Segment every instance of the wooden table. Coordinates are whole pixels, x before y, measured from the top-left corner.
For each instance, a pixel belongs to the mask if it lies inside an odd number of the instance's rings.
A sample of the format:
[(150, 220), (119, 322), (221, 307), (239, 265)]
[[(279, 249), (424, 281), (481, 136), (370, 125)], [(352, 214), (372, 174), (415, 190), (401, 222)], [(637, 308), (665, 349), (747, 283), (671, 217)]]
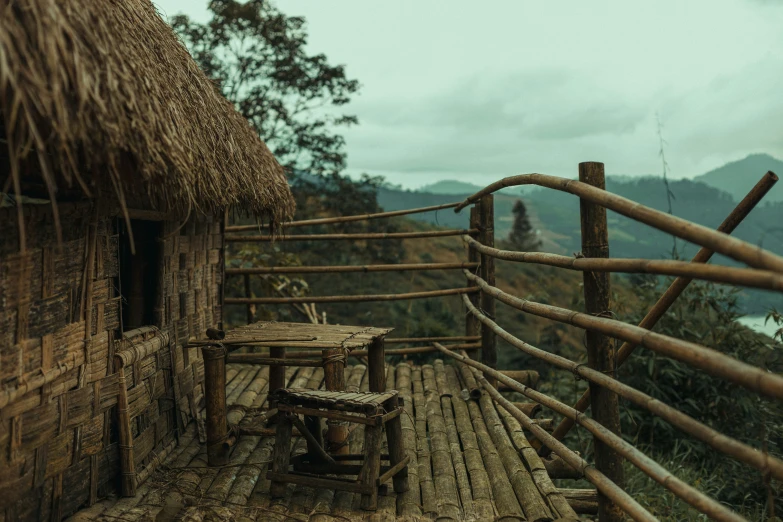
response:
[[(386, 392), (386, 386), (384, 338), (393, 328), (274, 322), (256, 322), (226, 332), (225, 338), (194, 341), (189, 345), (201, 346), (205, 364), (205, 399), (207, 410), (207, 435), (208, 457), (210, 465), (224, 465), (228, 458), (226, 442), (230, 438), (226, 418), (225, 393), (225, 366), (226, 362), (264, 364), (270, 365), (269, 389), (270, 397), (273, 392), (286, 386), (285, 375), (285, 366), (323, 366), (325, 387), (329, 391), (344, 391), (346, 386), (344, 371), (347, 356), (352, 350), (366, 349), (368, 354), (369, 391), (374, 392)], [(347, 453), (347, 426), (338, 423), (328, 425), (327, 437), (334, 447), (341, 448), (335, 453)], [(291, 349), (308, 350), (321, 350), (321, 358), (312, 360), (296, 358), (286, 360), (286, 352)], [(228, 352), (241, 347), (269, 347), (269, 354), (232, 354)], [(270, 401), (270, 408), (275, 406)]]
[[(293, 349), (306, 350), (320, 349), (325, 370), (332, 365), (329, 361), (341, 362), (344, 368), (345, 356), (353, 350), (366, 349), (368, 353), (369, 371), (369, 390), (375, 392), (384, 392), (386, 387), (384, 366), (385, 358), (384, 337), (394, 329), (370, 327), (277, 322), (257, 322), (228, 331), (222, 344), (230, 348), (243, 346), (256, 347), (270, 347), (269, 359), (279, 359), (270, 364), (270, 393), (285, 386), (285, 366), (304, 366), (309, 364), (301, 360), (282, 361), (286, 356), (286, 352)], [(231, 354), (228, 362), (247, 363), (259, 362), (263, 364), (264, 358), (253, 354)], [(330, 389), (329, 377), (325, 376), (327, 389)], [(344, 391), (344, 386), (334, 391)]]

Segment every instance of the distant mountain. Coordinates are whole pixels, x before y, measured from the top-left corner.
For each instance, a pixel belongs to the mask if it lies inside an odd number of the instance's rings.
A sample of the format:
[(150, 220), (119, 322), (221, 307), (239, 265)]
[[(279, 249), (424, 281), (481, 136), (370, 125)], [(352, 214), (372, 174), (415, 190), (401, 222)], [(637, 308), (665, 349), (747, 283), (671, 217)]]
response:
[[(752, 154), (741, 160), (728, 163), (718, 168), (696, 177), (693, 181), (699, 181), (728, 193), (737, 201), (743, 198), (764, 173), (771, 170), (779, 176), (783, 175), (783, 161), (766, 154)], [(765, 198), (765, 201), (783, 201), (783, 188), (778, 183)]]
[[(454, 180), (442, 180), (435, 183), (421, 187), (416, 191), (426, 193), (448, 195), (467, 195), (474, 194), (485, 187), (471, 183)], [(518, 195), (528, 193), (534, 188), (521, 186), (519, 187), (509, 187), (500, 191), (504, 193)]]

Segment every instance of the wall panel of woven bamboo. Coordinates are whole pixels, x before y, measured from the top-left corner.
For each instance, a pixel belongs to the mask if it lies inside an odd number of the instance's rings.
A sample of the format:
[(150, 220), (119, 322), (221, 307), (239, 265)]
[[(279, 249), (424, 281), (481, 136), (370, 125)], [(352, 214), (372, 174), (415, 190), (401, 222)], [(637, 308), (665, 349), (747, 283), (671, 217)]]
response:
[(0, 209), (0, 379), (0, 511), (9, 520), (57, 520), (81, 506), (94, 502), (111, 487), (118, 468), (116, 437), (112, 433), (112, 407), (116, 405), (118, 392), (117, 375), (112, 372), (113, 339), (119, 324), (119, 304), (112, 280), (117, 276), (117, 239), (110, 220), (97, 219), (90, 206), (62, 205), (60, 209), (63, 237), (62, 247), (58, 247), (50, 206), (27, 205), (24, 209), (27, 246), (20, 254), (15, 209)]
[[(197, 416), (203, 394), (203, 362), (197, 349), (181, 347), (220, 321), (220, 297), (222, 289), (222, 240), (220, 223), (193, 219), (184, 226), (175, 221), (162, 222), (159, 259), (154, 262), (159, 281), (153, 324), (140, 336), (128, 331), (123, 338), (120, 288), (120, 223), (117, 217), (100, 215), (89, 205), (59, 204), (62, 244), (58, 246), (51, 206), (30, 204), (23, 206), (26, 249), (21, 253), (16, 208), (0, 208), (0, 520), (59, 520), (119, 489), (124, 475), (137, 485), (176, 442), (176, 433)], [(119, 442), (120, 427), (116, 405), (124, 393), (131, 421), (133, 471), (125, 468), (126, 446)], [(136, 353), (134, 347), (159, 336), (149, 353)], [(125, 383), (121, 393), (119, 368), (124, 365)], [(125, 364), (120, 355), (135, 353)]]

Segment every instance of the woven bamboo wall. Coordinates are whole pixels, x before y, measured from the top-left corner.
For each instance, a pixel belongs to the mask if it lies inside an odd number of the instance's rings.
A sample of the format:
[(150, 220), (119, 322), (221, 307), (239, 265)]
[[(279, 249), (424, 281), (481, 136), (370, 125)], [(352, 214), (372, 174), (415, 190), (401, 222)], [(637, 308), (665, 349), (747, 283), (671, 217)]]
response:
[(1, 209), (0, 217), (0, 513), (8, 520), (57, 520), (84, 504), (93, 502), (111, 488), (118, 465), (117, 445), (111, 430), (112, 408), (117, 402), (117, 379), (111, 368), (114, 333), (118, 326), (119, 303), (113, 290), (112, 278), (117, 275), (117, 242), (109, 220), (98, 220), (89, 206), (60, 206), (64, 246), (57, 249), (50, 207), (27, 205), (25, 209), (27, 251), (19, 254), (15, 209)]
[[(29, 205), (24, 208), (27, 251), (20, 255), (15, 209), (0, 209), (0, 520), (58, 520), (118, 489), (121, 472), (116, 410), (119, 393), (118, 377), (114, 367), (114, 351), (122, 347), (120, 335), (120, 301), (113, 282), (118, 275), (118, 239), (113, 218), (98, 218), (89, 206), (60, 205), (64, 246), (58, 250), (50, 207)], [(179, 231), (177, 222), (166, 222), (160, 267), (161, 289), (155, 324), (171, 341), (132, 371), (132, 379), (147, 380), (150, 369), (163, 378), (161, 390), (157, 380), (148, 404), (133, 403), (141, 412), (135, 417), (137, 444), (134, 456), (143, 471), (155, 464), (156, 457), (170, 448), (178, 430), (192, 420), (203, 396), (203, 363), (197, 349), (182, 347), (192, 337), (202, 337), (206, 328), (219, 324), (222, 283), (222, 236), (219, 222), (193, 220)], [(135, 389), (137, 381), (132, 380), (128, 388)]]
[(166, 223), (164, 235), (174, 234), (165, 241), (163, 250), (164, 266), (163, 282), (164, 292), (163, 306), (160, 311), (164, 328), (169, 334), (172, 350), (173, 383), (177, 405), (179, 427), (182, 428), (196, 416), (203, 397), (204, 366), (200, 351), (195, 348), (183, 348), (189, 338), (204, 338), (206, 328), (216, 327), (221, 320), (222, 264), (222, 239), (220, 222), (210, 220), (198, 221), (192, 220), (176, 235), (177, 223)]

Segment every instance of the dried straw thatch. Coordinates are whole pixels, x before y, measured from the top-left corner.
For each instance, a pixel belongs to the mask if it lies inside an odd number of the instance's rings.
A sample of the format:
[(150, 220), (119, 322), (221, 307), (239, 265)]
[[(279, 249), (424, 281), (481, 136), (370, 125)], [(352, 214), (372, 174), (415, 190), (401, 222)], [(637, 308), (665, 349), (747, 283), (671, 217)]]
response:
[(23, 181), (33, 174), (42, 178), (51, 194), (69, 187), (80, 188), (84, 195), (115, 194), (122, 206), (143, 202), (156, 209), (185, 214), (193, 212), (213, 213), (231, 205), (278, 223), (290, 217), (295, 206), (282, 168), (246, 121), (220, 93), (200, 69), (149, 0), (0, 0), (0, 105), (12, 175), (1, 181), (0, 191), (20, 193)]

